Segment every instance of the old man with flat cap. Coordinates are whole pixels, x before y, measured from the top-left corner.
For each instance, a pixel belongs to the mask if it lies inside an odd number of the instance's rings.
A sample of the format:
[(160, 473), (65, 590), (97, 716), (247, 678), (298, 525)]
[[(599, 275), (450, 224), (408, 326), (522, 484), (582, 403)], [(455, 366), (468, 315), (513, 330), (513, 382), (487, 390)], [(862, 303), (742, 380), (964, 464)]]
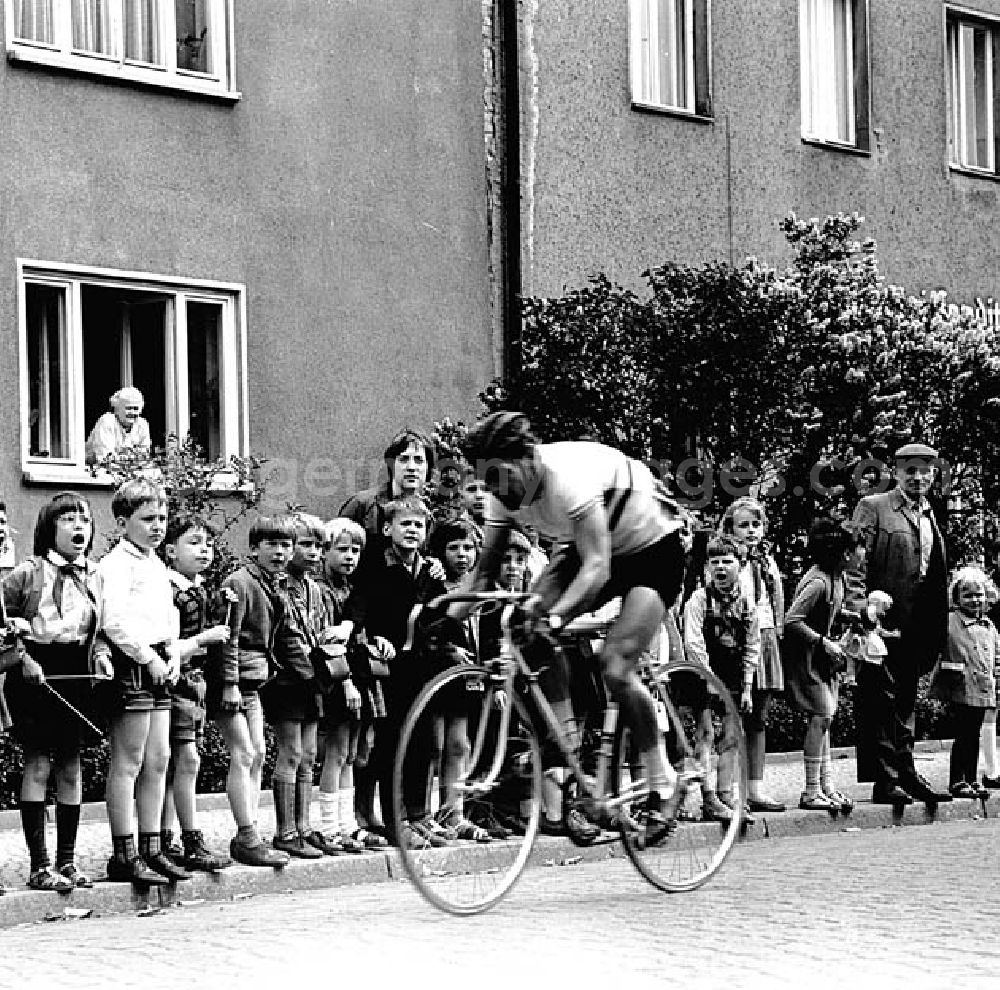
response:
[(947, 791), (938, 791), (916, 771), (913, 759), (915, 701), (919, 676), (931, 670), (946, 640), (948, 615), (947, 578), (944, 542), (926, 496), (937, 474), (938, 452), (924, 443), (910, 443), (899, 448), (894, 454), (896, 486), (890, 491), (861, 498), (852, 521), (864, 538), (865, 557), (858, 567), (847, 575), (850, 606), (862, 612), (867, 594), (878, 589), (892, 596), (893, 604), (883, 621), (885, 628), (899, 630), (899, 638), (886, 638), (887, 655), (882, 664), (860, 663), (855, 704), (858, 780), (873, 782), (873, 802), (900, 805), (917, 800), (931, 804), (952, 800)]

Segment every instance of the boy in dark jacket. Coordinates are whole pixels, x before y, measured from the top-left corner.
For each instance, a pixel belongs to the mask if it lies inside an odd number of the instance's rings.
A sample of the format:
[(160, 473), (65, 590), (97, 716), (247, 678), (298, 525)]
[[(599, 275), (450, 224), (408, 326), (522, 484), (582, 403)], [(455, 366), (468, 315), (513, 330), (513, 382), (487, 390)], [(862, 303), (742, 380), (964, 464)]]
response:
[[(370, 640), (378, 636), (389, 640), (397, 653), (388, 682), (387, 717), (379, 727), (375, 750), (369, 762), (377, 768), (380, 801), (384, 821), (388, 827), (392, 820), (392, 764), (401, 726), (409, 708), (426, 679), (426, 670), (416, 652), (403, 649), (407, 641), (408, 623), (414, 606), (425, 603), (446, 592), (445, 582), (431, 577), (429, 562), (420, 552), (426, 540), (430, 513), (425, 503), (417, 496), (392, 500), (385, 507), (384, 535), (386, 542), (381, 558), (365, 576), (362, 594), (367, 606), (366, 631)], [(428, 750), (426, 765), (407, 767), (404, 801), (411, 820), (410, 827), (421, 844), (446, 845), (444, 830), (433, 821), (426, 807), (426, 788), (431, 754)], [(398, 841), (410, 841), (411, 836), (401, 836)]]
[(230, 612), (230, 636), (206, 670), (208, 713), (218, 724), (231, 757), (226, 792), (238, 831), (230, 846), (232, 858), (247, 865), (280, 867), (290, 861), (287, 853), (268, 848), (261, 839), (256, 825), (265, 752), (264, 721), (259, 691), (271, 674), (277, 632), (287, 613), (286, 568), (291, 557), (295, 532), (292, 520), (279, 517), (259, 517), (249, 531), (250, 560), (227, 578), (222, 585), (236, 596)]

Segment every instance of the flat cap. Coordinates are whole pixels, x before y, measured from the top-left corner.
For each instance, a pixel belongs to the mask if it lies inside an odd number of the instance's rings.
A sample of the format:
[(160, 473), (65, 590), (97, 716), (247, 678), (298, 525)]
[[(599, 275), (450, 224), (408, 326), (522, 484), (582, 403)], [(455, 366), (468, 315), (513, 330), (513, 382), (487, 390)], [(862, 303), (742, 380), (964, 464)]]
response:
[(938, 459), (938, 452), (928, 445), (921, 443), (909, 443), (898, 448), (895, 452), (894, 459), (898, 460), (917, 459), (921, 459), (934, 460)]

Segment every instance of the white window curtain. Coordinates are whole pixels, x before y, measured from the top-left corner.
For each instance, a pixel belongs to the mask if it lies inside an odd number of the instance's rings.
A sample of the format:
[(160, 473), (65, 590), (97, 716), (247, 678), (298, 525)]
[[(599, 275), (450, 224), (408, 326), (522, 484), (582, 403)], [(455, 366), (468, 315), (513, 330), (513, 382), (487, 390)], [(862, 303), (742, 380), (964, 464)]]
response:
[(804, 136), (853, 144), (855, 140), (854, 70), (852, 0), (800, 0), (800, 37), (802, 130)]
[(18, 38), (49, 44), (53, 44), (55, 40), (53, 16), (53, 0), (15, 0), (15, 31)]
[(949, 57), (951, 69), (953, 158), (963, 166), (995, 170), (993, 105), (993, 73), (992, 32), (984, 25), (966, 22), (954, 22), (949, 27)]
[(158, 65), (164, 64), (162, 37), (160, 15), (160, 0), (125, 0), (125, 51), (127, 59)]
[(111, 0), (72, 0), (72, 28), (73, 46), (75, 50), (102, 54), (112, 56), (116, 55), (111, 14)]
[(635, 97), (641, 102), (694, 111), (694, 77), (692, 0), (634, 0), (633, 28)]

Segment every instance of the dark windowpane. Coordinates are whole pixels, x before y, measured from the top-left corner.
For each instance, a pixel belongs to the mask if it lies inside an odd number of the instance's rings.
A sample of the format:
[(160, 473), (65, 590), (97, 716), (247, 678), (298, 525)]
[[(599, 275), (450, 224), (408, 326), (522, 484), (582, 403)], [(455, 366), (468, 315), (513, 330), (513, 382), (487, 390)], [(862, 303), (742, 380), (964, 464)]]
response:
[(190, 411), (190, 434), (210, 459), (218, 458), (221, 451), (220, 350), (222, 311), (221, 304), (190, 302), (187, 308), (188, 380)]

